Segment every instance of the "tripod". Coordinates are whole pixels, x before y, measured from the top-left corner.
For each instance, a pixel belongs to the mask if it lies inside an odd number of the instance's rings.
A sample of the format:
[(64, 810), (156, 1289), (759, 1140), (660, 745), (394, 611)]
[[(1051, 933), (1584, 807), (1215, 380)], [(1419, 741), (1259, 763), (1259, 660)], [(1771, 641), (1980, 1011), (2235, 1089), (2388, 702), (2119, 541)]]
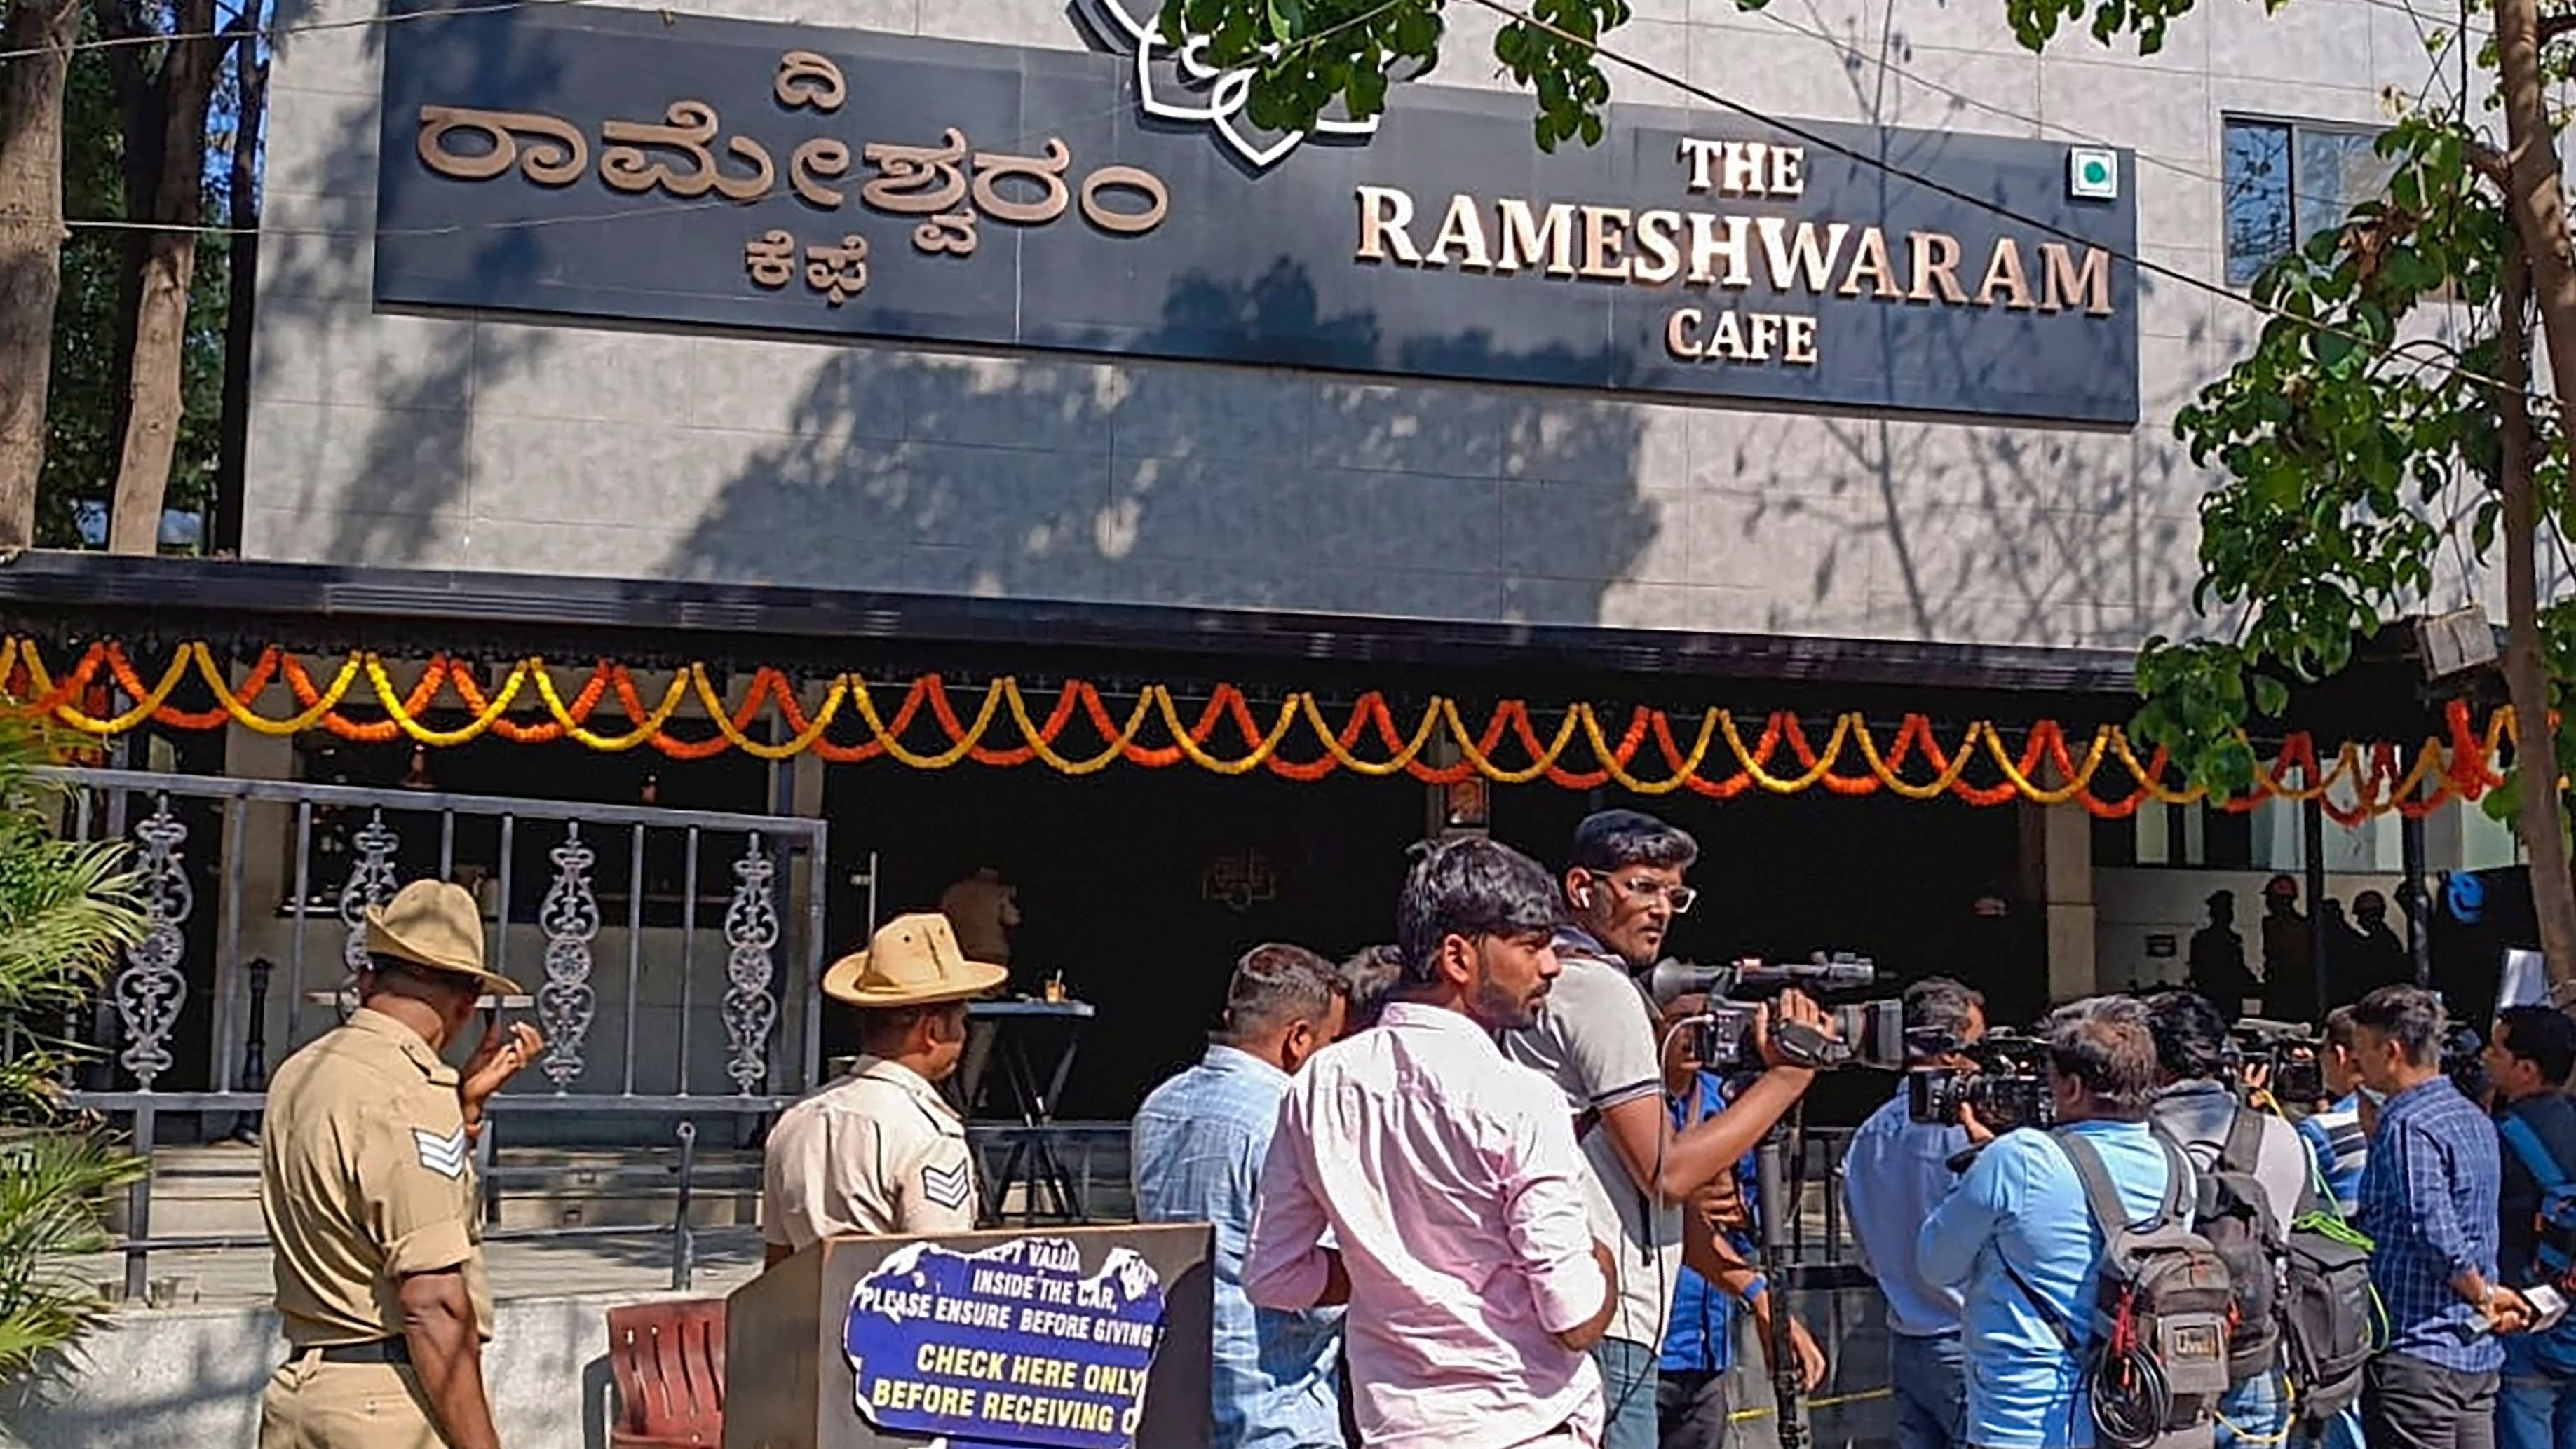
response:
[(1792, 1329), (1793, 1313), (1789, 1298), (1791, 1270), (1788, 1219), (1796, 1210), (1789, 1174), (1784, 1170), (1784, 1147), (1799, 1134), (1802, 1110), (1776, 1124), (1755, 1150), (1760, 1203), (1757, 1265), (1773, 1296), (1767, 1345), (1780, 1449), (1810, 1449), (1813, 1439), (1801, 1369)]

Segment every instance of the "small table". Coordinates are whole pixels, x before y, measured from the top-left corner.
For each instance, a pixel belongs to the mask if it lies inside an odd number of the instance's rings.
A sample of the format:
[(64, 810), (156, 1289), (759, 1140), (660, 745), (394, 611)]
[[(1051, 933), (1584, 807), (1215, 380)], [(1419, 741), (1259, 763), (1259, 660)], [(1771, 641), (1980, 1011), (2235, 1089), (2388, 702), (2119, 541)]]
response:
[[(1044, 1130), (1051, 1125), (1078, 1052), (1083, 1025), (1098, 1014), (1091, 1003), (1073, 1000), (1012, 999), (971, 1003), (969, 1019), (993, 1022), (997, 1035), (996, 1045), (1025, 1135), (1013, 1142), (991, 1186), (990, 1212), (997, 1221), (1012, 1183), (1024, 1182), (1027, 1189), (1023, 1217), (1028, 1223), (1037, 1220), (1039, 1191), (1047, 1193), (1054, 1217), (1068, 1221), (1079, 1220), (1081, 1208), (1069, 1174)], [(1041, 1081), (1024, 1023), (1061, 1022), (1067, 1027), (1052, 1071)]]

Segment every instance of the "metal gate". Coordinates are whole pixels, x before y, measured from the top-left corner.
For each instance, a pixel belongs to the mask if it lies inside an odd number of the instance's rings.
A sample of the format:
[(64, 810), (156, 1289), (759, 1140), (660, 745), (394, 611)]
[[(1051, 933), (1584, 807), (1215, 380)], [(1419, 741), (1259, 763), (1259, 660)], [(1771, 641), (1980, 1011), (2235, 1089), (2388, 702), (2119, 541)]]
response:
[[(364, 958), (363, 912), (415, 878), (469, 882), (484, 907), (493, 967), (530, 988), (525, 1002), (549, 1041), (542, 1058), (493, 1102), (484, 1159), (505, 1118), (544, 1113), (561, 1125), (676, 1119), (681, 1162), (673, 1280), (685, 1285), (690, 1247), (687, 1206), (697, 1118), (747, 1120), (779, 1109), (818, 1078), (817, 982), (824, 949), (825, 823), (818, 819), (101, 769), (43, 771), (71, 788), (66, 834), (133, 841), (147, 931), (118, 963), (92, 1019), (69, 1025), (100, 1053), (68, 1104), (131, 1121), (135, 1151), (151, 1154), (162, 1113), (257, 1114), (270, 1065), (347, 1014), (352, 974)], [(127, 1293), (140, 1297), (153, 1248), (247, 1246), (260, 1240), (151, 1238), (149, 1178), (132, 1189), (125, 1242)], [(162, 1079), (202, 1045), (207, 1088), (169, 1091)], [(195, 1042), (179, 1035), (190, 1021), (207, 1035)]]

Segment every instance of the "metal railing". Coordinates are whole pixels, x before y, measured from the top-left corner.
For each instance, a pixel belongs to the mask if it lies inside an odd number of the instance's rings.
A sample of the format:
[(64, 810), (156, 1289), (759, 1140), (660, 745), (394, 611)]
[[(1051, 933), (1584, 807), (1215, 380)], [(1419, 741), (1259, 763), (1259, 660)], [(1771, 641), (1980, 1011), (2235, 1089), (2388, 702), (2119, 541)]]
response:
[[(671, 1227), (677, 1286), (688, 1278), (698, 1119), (751, 1120), (777, 1111), (817, 1078), (820, 1043), (816, 988), (823, 957), (826, 826), (821, 819), (69, 767), (42, 772), (72, 790), (65, 829), (78, 837), (133, 840), (146, 929), (114, 970), (95, 1016), (72, 1032), (101, 1050), (97, 1065), (67, 1104), (131, 1122), (133, 1150), (150, 1158), (163, 1113), (232, 1114), (247, 1124), (262, 1110), (274, 1025), (278, 1058), (345, 1016), (364, 949), (364, 912), (413, 877), (471, 881), (485, 908), (493, 969), (509, 974), (515, 947), (541, 974), (527, 1000), (548, 1043), (526, 1079), (496, 1097), (481, 1148), (487, 1183), (502, 1121), (573, 1114), (598, 1122), (678, 1119), (678, 1207)], [(253, 1245), (261, 1240), (152, 1236), (150, 1175), (131, 1188), (122, 1247), (128, 1297), (142, 1297), (154, 1249)], [(213, 982), (205, 1090), (164, 1090), (193, 977)], [(272, 810), (287, 842), (283, 871), (255, 878), (252, 817)], [(202, 888), (214, 894), (211, 970), (188, 971)], [(209, 815), (220, 842), (213, 870), (191, 870), (188, 846)], [(608, 923), (622, 923), (622, 960), (603, 973), (596, 948)], [(554, 1227), (494, 1236), (574, 1236), (639, 1228)], [(594, 1059), (605, 1005), (615, 1066)], [(285, 957), (286, 997), (270, 1003), (278, 956)], [(780, 1038), (791, 1017), (799, 1030), (793, 1049)], [(782, 885), (802, 896), (782, 909)]]

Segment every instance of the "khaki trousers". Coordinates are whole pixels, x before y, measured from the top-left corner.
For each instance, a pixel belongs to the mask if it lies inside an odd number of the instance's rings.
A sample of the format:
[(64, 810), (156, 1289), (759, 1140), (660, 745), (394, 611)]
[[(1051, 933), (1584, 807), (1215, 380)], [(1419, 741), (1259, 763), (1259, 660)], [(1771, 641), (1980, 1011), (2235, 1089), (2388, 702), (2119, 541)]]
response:
[(263, 1395), (258, 1449), (447, 1449), (447, 1441), (435, 1428), (415, 1372), (408, 1365), (324, 1363), (318, 1349), (307, 1349), (277, 1369)]

